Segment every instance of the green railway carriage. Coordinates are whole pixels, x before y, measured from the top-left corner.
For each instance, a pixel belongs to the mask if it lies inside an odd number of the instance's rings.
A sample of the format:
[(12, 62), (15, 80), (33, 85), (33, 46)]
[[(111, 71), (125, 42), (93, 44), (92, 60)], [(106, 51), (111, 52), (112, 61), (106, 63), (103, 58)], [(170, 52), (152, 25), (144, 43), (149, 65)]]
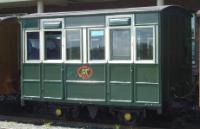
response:
[[(171, 104), (175, 98), (175, 96), (184, 94), (184, 82), (191, 82), (191, 56), (190, 15), (185, 9), (175, 6), (156, 6), (154, 7), (126, 8), (122, 9), (111, 9), (84, 11), (62, 12), (34, 14), (26, 15), (21, 17), (21, 32), (22, 36), (21, 45), (22, 50), (21, 53), (22, 60), (21, 67), (22, 71), (21, 78), (21, 99), (24, 101), (33, 101), (55, 103), (71, 105), (82, 105), (98, 107), (99, 106), (108, 107), (111, 109), (127, 109), (131, 111), (135, 109), (154, 109), (160, 112), (165, 107)], [(177, 89), (177, 85), (182, 86)]]

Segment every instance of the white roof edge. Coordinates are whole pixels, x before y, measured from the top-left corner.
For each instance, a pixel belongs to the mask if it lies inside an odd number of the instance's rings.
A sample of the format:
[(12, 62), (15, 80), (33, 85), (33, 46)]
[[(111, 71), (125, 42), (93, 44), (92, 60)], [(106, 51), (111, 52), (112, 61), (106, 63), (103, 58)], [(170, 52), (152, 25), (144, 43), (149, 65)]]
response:
[(2, 4), (7, 3), (11, 3), (24, 2), (29, 2), (34, 0), (0, 0), (0, 4), (4, 3)]
[[(63, 12), (59, 12), (43, 13), (36, 13), (22, 16), (19, 18), (25, 19), (29, 18), (46, 17), (59, 17), (66, 16), (85, 15), (89, 15), (100, 14), (117, 13), (135, 12), (152, 11), (160, 11), (164, 9), (172, 6), (173, 8), (173, 5), (165, 5), (163, 6), (154, 6), (144, 7), (128, 8), (122, 8), (110, 9), (106, 9), (90, 10), (75, 11)], [(177, 7), (179, 6), (174, 6)]]
[(19, 13), (17, 14), (6, 14), (0, 15), (0, 22), (1, 22), (8, 19), (18, 19), (20, 16), (25, 15), (27, 14), (23, 13)]

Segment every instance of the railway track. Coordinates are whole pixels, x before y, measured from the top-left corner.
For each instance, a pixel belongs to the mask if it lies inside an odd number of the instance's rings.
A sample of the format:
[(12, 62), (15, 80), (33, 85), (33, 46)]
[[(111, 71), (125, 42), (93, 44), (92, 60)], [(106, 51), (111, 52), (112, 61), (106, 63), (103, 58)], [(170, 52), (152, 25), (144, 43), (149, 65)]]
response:
[(56, 119), (55, 117), (42, 115), (40, 114), (35, 114), (24, 112), (18, 113), (20, 112), (15, 113), (11, 112), (13, 113), (8, 113), (0, 114), (0, 129), (200, 129), (200, 124), (197, 123), (199, 122), (193, 123), (188, 123), (190, 122), (178, 120), (174, 122), (157, 119), (152, 118), (151, 120), (147, 120), (146, 123), (141, 124), (138, 126), (126, 126), (113, 123), (109, 124), (93, 122), (88, 122), (88, 120), (76, 121), (71, 121), (60, 119)]
[[(23, 109), (17, 109), (17, 107), (11, 106), (6, 107), (5, 105), (4, 107), (0, 108), (0, 129), (24, 129), (22, 127), (31, 126), (32, 128), (27, 127), (26, 129), (200, 129), (200, 124), (197, 123), (199, 122), (191, 123), (187, 123), (187, 121), (182, 121), (181, 119), (175, 122), (167, 120), (157, 117), (152, 117), (146, 120), (138, 126), (128, 126), (120, 125), (114, 122), (108, 117), (100, 118), (103, 120), (101, 121), (90, 121), (90, 120), (86, 118), (88, 117), (76, 120), (71, 120), (60, 118), (56, 118), (55, 116), (42, 114), (40, 113), (33, 113)], [(4, 124), (9, 126), (2, 126), (3, 124)], [(200, 120), (198, 117), (196, 121)], [(23, 126), (18, 128), (16, 128), (18, 126)], [(45, 127), (48, 126), (48, 128)]]
[(51, 126), (62, 127), (67, 129), (71, 127), (71, 128), (76, 129), (121, 129), (163, 129), (165, 128), (151, 127), (147, 127), (150, 125), (144, 126), (139, 126), (135, 127), (120, 125), (112, 120), (112, 118), (104, 116), (99, 120), (95, 121), (88, 119), (88, 117), (82, 117), (81, 119), (75, 120), (61, 118), (57, 118), (51, 114), (43, 114), (38, 112), (34, 113), (28, 109), (26, 108), (22, 108), (16, 105), (11, 105), (7, 104), (9, 105), (1, 105), (0, 107), (0, 129), (16, 129), (14, 128), (7, 128), (1, 127), (2, 123), (1, 122), (9, 122), (13, 122), (10, 124), (25, 124), (22, 126), (30, 125), (30, 124), (34, 126), (39, 126), (41, 127), (45, 125)]

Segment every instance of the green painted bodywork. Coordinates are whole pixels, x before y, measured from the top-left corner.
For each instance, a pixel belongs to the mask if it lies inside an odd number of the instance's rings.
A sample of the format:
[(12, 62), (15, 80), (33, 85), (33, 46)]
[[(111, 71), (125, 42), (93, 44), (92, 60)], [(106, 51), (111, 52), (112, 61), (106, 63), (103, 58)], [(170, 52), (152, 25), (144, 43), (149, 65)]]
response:
[[(175, 40), (171, 39), (172, 33), (169, 29), (169, 25), (165, 27), (166, 23), (175, 25), (180, 23), (171, 20), (167, 10), (178, 10), (178, 13), (174, 15), (185, 14), (185, 18), (183, 22), (188, 21), (187, 16), (188, 17), (187, 13), (178, 7), (172, 7), (162, 12), (141, 12), (136, 14), (141, 18), (149, 13), (151, 16), (157, 18), (154, 20), (149, 20), (153, 22), (151, 25), (156, 28), (156, 47), (158, 51), (156, 56), (157, 60), (153, 63), (142, 64), (138, 63), (119, 63), (121, 64), (113, 63), (89, 64), (57, 63), (55, 64), (47, 63), (22, 63), (22, 83), (21, 87), (22, 91), (22, 100), (49, 102), (56, 102), (68, 104), (93, 104), (113, 106), (124, 106), (134, 108), (148, 108), (146, 107), (161, 109), (167, 99), (171, 101), (170, 96), (170, 85), (172, 88), (174, 83), (175, 85), (177, 78), (183, 79), (180, 73), (181, 69), (177, 69), (176, 63), (180, 64), (184, 64), (185, 58), (181, 57), (181, 61), (177, 60), (177, 54), (171, 54), (172, 48), (174, 52), (178, 50), (172, 47), (170, 49), (170, 44), (176, 44)], [(22, 32), (28, 28), (35, 28), (39, 27), (38, 19), (22, 19)], [(81, 67), (86, 65), (91, 68), (93, 72), (92, 76), (87, 79), (83, 79), (78, 75), (77, 70)], [(103, 18), (97, 22), (99, 24), (103, 21), (105, 21), (105, 17), (101, 16), (97, 18)], [(71, 18), (71, 21), (83, 18), (83, 16)], [(87, 25), (88, 20), (87, 18), (91, 16), (85, 16), (84, 24)], [(166, 32), (170, 38), (166, 41)], [(168, 23), (165, 19), (165, 15), (168, 16)], [(150, 25), (144, 22), (142, 26)], [(73, 23), (65, 24), (66, 27)], [(181, 31), (188, 33), (185, 29)], [(77, 22), (73, 24), (82, 24)], [(94, 18), (92, 22), (96, 22)], [(188, 75), (186, 78), (190, 80)], [(174, 65), (169, 65), (174, 62)], [(184, 66), (189, 66), (189, 63)], [(179, 50), (180, 52), (184, 52)]]
[[(89, 67), (92, 67), (94, 72), (93, 71), (93, 75), (89, 78), (86, 80), (95, 81), (105, 81), (106, 77), (106, 65), (102, 64), (100, 65), (89, 65)], [(82, 80), (79, 76), (78, 78), (77, 69), (80, 67), (84, 65), (76, 64), (65, 64), (65, 78), (66, 82), (68, 80)]]
[(117, 65), (115, 64), (110, 64), (109, 67), (110, 77), (110, 81), (116, 81), (127, 82), (131, 82), (132, 78), (131, 80), (131, 65), (129, 64), (120, 64), (122, 65), (118, 64)]
[(135, 75), (135, 81), (138, 82), (146, 82), (159, 83), (159, 65), (157, 64), (158, 65), (146, 64), (141, 64), (139, 65), (135, 65), (135, 71), (134, 69), (135, 73), (134, 71)]
[(30, 96), (36, 98), (40, 98), (41, 96), (41, 65), (39, 64), (23, 64), (23, 71), (22, 76), (23, 74), (23, 79), (22, 83), (23, 85), (22, 94), (25, 96)]
[(43, 64), (42, 75), (42, 82), (43, 86), (42, 88), (43, 94), (42, 92), (42, 97), (46, 99), (63, 99), (63, 82), (62, 77), (63, 75), (62, 70), (62, 66), (63, 68), (62, 64)]
[(118, 102), (116, 101), (123, 102), (133, 102), (133, 95), (132, 97), (133, 93), (133, 89), (131, 84), (110, 84), (110, 101), (113, 102)]
[(39, 28), (40, 27), (40, 23), (39, 19), (26, 19), (28, 20), (23, 20), (22, 23), (22, 28), (26, 29), (31, 28)]
[(151, 103), (157, 103), (161, 100), (158, 99), (160, 99), (159, 92), (159, 86), (157, 85), (139, 84), (141, 85), (138, 84), (136, 85), (135, 86), (135, 94), (136, 98), (135, 99), (136, 103), (148, 102)]
[(67, 91), (66, 96), (67, 98), (65, 99), (74, 100), (80, 100), (93, 101), (91, 100), (98, 101), (105, 101), (106, 86), (103, 84), (88, 84), (82, 83), (84, 84), (78, 83), (70, 83), (66, 84)]
[[(143, 64), (139, 65), (135, 65), (134, 75), (135, 79), (135, 86), (134, 84), (135, 93), (134, 91), (135, 97), (135, 101), (136, 103), (147, 102), (156, 103), (160, 103), (160, 91), (159, 70), (159, 65), (145, 64), (146, 65)], [(137, 82), (141, 82), (142, 83), (137, 83)]]
[(101, 15), (97, 16), (73, 16), (65, 18), (65, 24), (66, 22), (65, 26), (67, 27), (71, 27), (84, 26), (92, 26), (103, 25), (104, 27), (105, 23), (105, 16)]
[[(87, 65), (93, 70), (93, 74), (89, 79), (85, 80), (79, 77), (77, 73), (78, 68), (84, 65), (79, 64), (29, 64), (23, 64), (24, 77), (23, 78), (23, 99), (28, 100), (31, 98), (31, 100), (38, 100), (39, 97), (41, 101), (51, 101), (49, 102), (57, 101), (67, 103), (74, 101), (74, 102), (91, 103), (96, 102), (102, 105), (113, 105), (114, 103), (117, 105), (128, 105), (130, 106), (139, 105), (143, 103), (154, 103), (154, 107), (160, 105), (160, 91), (158, 65), (145, 65), (123, 64), (97, 64)], [(155, 83), (159, 84), (136, 84), (137, 80), (138, 82)]]

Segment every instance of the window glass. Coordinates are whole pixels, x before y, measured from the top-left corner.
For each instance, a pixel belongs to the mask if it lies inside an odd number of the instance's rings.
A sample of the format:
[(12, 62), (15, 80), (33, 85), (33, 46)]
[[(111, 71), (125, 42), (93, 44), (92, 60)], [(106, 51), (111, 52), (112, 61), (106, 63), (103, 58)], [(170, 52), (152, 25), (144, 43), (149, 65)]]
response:
[(196, 57), (196, 46), (195, 41), (196, 40), (192, 39), (192, 64), (195, 64), (196, 60), (195, 55)]
[(197, 45), (196, 47), (195, 36), (195, 30), (196, 32), (195, 27), (195, 14), (192, 14), (191, 21), (191, 31), (192, 35), (191, 33), (192, 37), (192, 64), (195, 65), (196, 63), (196, 49)]
[(67, 53), (66, 51), (66, 56), (67, 60), (80, 60), (80, 44), (81, 40), (80, 35), (80, 30), (67, 30), (66, 41), (67, 39), (66, 44), (66, 49)]
[(131, 58), (131, 42), (130, 29), (111, 29), (110, 32), (110, 41), (111, 51), (110, 56), (111, 54), (111, 60), (130, 60)]
[(89, 38), (90, 42), (90, 60), (103, 60), (105, 56), (104, 51), (105, 51), (104, 42), (104, 30), (90, 30), (90, 40)]
[(127, 26), (131, 25), (131, 18), (127, 17), (128, 18), (124, 17), (126, 18), (113, 18), (109, 19), (109, 25), (112, 26)]
[(61, 32), (59, 31), (46, 31), (45, 34), (45, 59), (48, 60), (57, 60), (61, 59), (61, 43), (62, 39)]
[(151, 27), (145, 28), (145, 27), (143, 28), (136, 28), (136, 60), (153, 60), (153, 41), (154, 43), (153, 38), (153, 27), (149, 28)]
[(38, 47), (40, 46), (39, 43), (39, 32), (27, 32), (27, 60), (39, 60), (39, 54), (40, 56), (39, 52), (40, 48)]

